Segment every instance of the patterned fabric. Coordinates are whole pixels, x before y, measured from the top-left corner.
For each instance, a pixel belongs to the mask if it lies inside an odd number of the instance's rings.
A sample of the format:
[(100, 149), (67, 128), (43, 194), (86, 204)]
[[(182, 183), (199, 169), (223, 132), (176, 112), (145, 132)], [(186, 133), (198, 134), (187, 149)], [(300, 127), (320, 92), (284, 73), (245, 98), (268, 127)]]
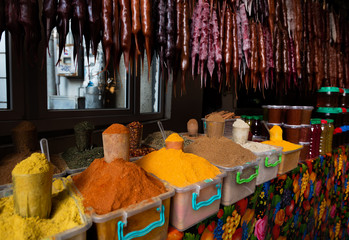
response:
[(242, 239), (260, 240), (269, 239), (277, 240), (296, 239), (349, 239), (349, 162), (347, 158), (349, 147), (339, 147), (331, 154), (301, 163), (292, 171), (256, 187), (254, 194), (230, 206), (222, 206), (217, 214), (206, 219), (183, 233), (179, 239), (190, 240), (205, 240), (212, 239), (221, 240), (231, 239), (235, 240)]

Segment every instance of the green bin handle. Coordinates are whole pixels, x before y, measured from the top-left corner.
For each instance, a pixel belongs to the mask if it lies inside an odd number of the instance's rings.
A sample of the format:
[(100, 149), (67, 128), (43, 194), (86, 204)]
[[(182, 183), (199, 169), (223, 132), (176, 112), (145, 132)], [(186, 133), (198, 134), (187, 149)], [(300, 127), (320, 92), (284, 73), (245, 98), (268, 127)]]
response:
[(267, 168), (271, 167), (275, 167), (279, 164), (281, 163), (282, 159), (282, 154), (279, 155), (279, 160), (272, 164), (269, 164), (268, 160), (270, 159), (267, 157), (265, 159), (265, 167), (269, 167)]
[(258, 176), (259, 171), (259, 167), (257, 164), (256, 168), (256, 172), (253, 174), (247, 179), (242, 179), (240, 178), (241, 172), (237, 172), (236, 178), (236, 182), (239, 184), (252, 182), (251, 181)]
[(147, 234), (157, 227), (160, 227), (164, 225), (165, 223), (165, 209), (163, 204), (161, 207), (157, 208), (157, 211), (160, 211), (160, 219), (148, 225), (148, 226), (141, 230), (131, 232), (125, 235), (127, 236), (124, 236), (123, 233), (123, 228), (125, 224), (121, 221), (118, 222), (118, 230), (117, 228), (118, 235), (118, 239), (121, 240), (129, 240), (135, 238), (141, 237)]

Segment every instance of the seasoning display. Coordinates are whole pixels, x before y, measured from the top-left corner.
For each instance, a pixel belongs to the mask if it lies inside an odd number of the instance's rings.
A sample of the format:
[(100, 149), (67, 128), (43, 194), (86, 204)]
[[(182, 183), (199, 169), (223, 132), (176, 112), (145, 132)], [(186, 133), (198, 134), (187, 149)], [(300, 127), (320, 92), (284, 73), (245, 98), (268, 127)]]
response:
[(155, 149), (150, 147), (139, 147), (141, 148), (134, 149), (130, 149), (130, 158), (139, 157), (144, 156), (149, 153), (155, 151)]
[(143, 130), (143, 126), (140, 122), (136, 121), (133, 122), (127, 125), (127, 127), (130, 131), (130, 149), (135, 149), (139, 148), (141, 143)]
[(231, 140), (227, 138), (223, 137), (216, 139), (217, 138), (212, 139), (207, 137), (203, 137), (198, 139), (194, 142), (188, 146), (184, 148), (184, 152), (191, 153), (195, 154), (206, 159), (213, 164), (218, 166), (227, 167), (232, 167), (244, 165), (245, 163), (255, 161), (256, 157), (252, 152), (244, 148), (240, 145), (235, 143)]
[(311, 126), (310, 124), (302, 124), (300, 128), (299, 141), (300, 142), (310, 142), (310, 138)]
[(25, 239), (41, 239), (52, 236), (65, 231), (84, 224), (84, 222), (80, 215), (85, 213), (84, 212), (81, 200), (78, 196), (74, 195), (63, 186), (61, 178), (54, 181), (52, 188), (52, 205), (50, 218), (46, 219), (41, 219), (33, 217), (24, 218), (16, 214), (14, 210), (14, 201), (13, 196), (2, 198), (0, 200), (1, 211), (0, 214), (0, 235), (2, 239), (12, 240)]
[(327, 125), (327, 121), (322, 119), (320, 122), (320, 126), (321, 130), (319, 146), (319, 153), (320, 155), (324, 155), (328, 152), (326, 152), (327, 140), (327, 133), (328, 129)]
[(301, 119), (303, 108), (304, 107), (298, 106), (288, 106), (286, 112), (286, 123), (289, 125), (300, 125), (301, 123)]
[(176, 133), (174, 133), (167, 137), (165, 141), (166, 147), (166, 149), (173, 149), (182, 150), (183, 148), (183, 142), (184, 142), (183, 138), (182, 138)]
[[(12, 153), (14, 154), (9, 154), (0, 160), (0, 185), (8, 184), (12, 182), (12, 177), (11, 173), (15, 166), (19, 163), (24, 159), (30, 156), (30, 154), (26, 153)], [(50, 157), (54, 174), (60, 174), (64, 172), (67, 166), (67, 165), (64, 160), (63, 160), (56, 154), (51, 154)]]
[(319, 156), (319, 149), (320, 141), (321, 129), (320, 124), (321, 120), (319, 119), (311, 119), (310, 137), (309, 156), (310, 158), (314, 158), (318, 156)]
[(79, 150), (75, 147), (70, 147), (72, 148), (68, 148), (61, 156), (65, 161), (70, 169), (75, 169), (87, 167), (97, 158), (103, 158), (104, 156), (103, 147), (95, 147), (90, 150), (86, 150), (82, 152), (78, 151)]
[(268, 113), (268, 122), (271, 123), (283, 123), (282, 116), (282, 112), (284, 108), (284, 106), (272, 105), (267, 105)]
[(83, 203), (85, 207), (92, 207), (97, 214), (104, 214), (142, 201), (158, 195), (165, 192), (166, 190), (162, 182), (147, 173), (135, 164), (121, 159), (116, 159), (109, 163), (105, 162), (103, 158), (94, 160), (86, 170), (79, 174), (72, 177), (74, 183), (84, 198)]
[(301, 161), (305, 161), (305, 160), (309, 159), (309, 152), (310, 146), (310, 142), (300, 142), (298, 143), (304, 147), (301, 149), (300, 158)]
[(242, 120), (238, 119), (233, 123), (232, 138), (233, 142), (240, 144), (243, 144), (247, 142), (250, 129), (250, 126), (245, 122)]
[(263, 144), (267, 144), (275, 146), (283, 147), (283, 152), (286, 152), (296, 150), (301, 148), (301, 146), (300, 145), (291, 143), (282, 139), (282, 129), (278, 126), (274, 126), (270, 131), (270, 139), (271, 140), (262, 142)]
[(94, 125), (91, 123), (86, 121), (78, 123), (74, 127), (75, 139), (77, 148), (80, 152), (91, 149), (92, 145), (92, 133), (94, 129)]
[(285, 140), (296, 144), (300, 141), (300, 135), (302, 127), (301, 125), (290, 125), (284, 124), (283, 127), (285, 130)]
[(241, 146), (253, 152), (258, 152), (256, 153), (263, 152), (274, 150), (278, 148), (270, 145), (269, 145), (256, 142), (248, 142), (244, 144)]
[(163, 148), (153, 152), (136, 161), (136, 164), (151, 173), (177, 187), (184, 187), (197, 182), (202, 181), (209, 178), (213, 178), (221, 172), (218, 169), (218, 168), (209, 163), (206, 159), (200, 157), (193, 154), (186, 153), (181, 150), (171, 149), (167, 149)]
[(109, 163), (113, 161), (114, 159), (119, 158), (126, 159), (124, 160), (129, 160), (129, 154), (130, 144), (129, 146), (130, 138), (130, 132), (128, 128), (121, 124), (113, 124), (107, 128), (102, 134), (103, 141), (104, 159), (105, 161)]
[(13, 184), (13, 196), (15, 212), (22, 217), (31, 217), (48, 218), (51, 211), (51, 200), (52, 178), (53, 174), (51, 165), (50, 164), (43, 153), (33, 153), (32, 155), (16, 165), (12, 172)]
[(310, 124), (311, 114), (312, 116), (312, 110), (315, 109), (311, 106), (303, 106), (301, 117), (301, 124)]
[[(165, 143), (161, 134), (161, 132), (155, 132), (153, 133), (148, 135), (143, 142), (143, 144), (152, 148), (156, 149), (160, 149), (164, 147), (165, 147)], [(183, 138), (184, 142), (184, 146), (186, 146), (192, 143), (193, 141), (187, 138), (182, 134), (178, 134)], [(173, 133), (175, 132), (171, 131), (165, 131), (165, 137), (167, 137)]]
[(234, 112), (224, 111), (221, 111), (217, 112), (213, 112), (209, 114), (208, 113), (205, 117), (207, 120), (210, 116), (215, 115), (217, 115), (215, 116), (219, 115), (224, 119), (231, 119), (235, 116)]
[(332, 119), (326, 119), (326, 120), (328, 124), (327, 134), (326, 139), (326, 153), (330, 153), (332, 152), (333, 136), (334, 130), (334, 126), (333, 124), (334, 120)]
[(224, 132), (225, 122), (224, 118), (220, 115), (218, 114), (211, 114), (206, 120), (206, 126), (207, 132), (206, 132), (208, 137), (218, 138), (223, 136)]

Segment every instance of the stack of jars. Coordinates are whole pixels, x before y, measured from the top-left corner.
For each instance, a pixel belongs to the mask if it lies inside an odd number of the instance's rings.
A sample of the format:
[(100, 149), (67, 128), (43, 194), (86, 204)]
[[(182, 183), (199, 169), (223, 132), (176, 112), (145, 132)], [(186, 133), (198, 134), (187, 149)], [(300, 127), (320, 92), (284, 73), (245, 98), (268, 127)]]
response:
[(316, 118), (311, 120), (310, 140), (310, 144), (309, 151), (310, 158), (314, 158), (320, 155), (324, 155), (328, 153), (332, 152), (333, 135), (334, 131), (334, 124), (333, 126), (334, 120), (332, 119), (322, 119)]

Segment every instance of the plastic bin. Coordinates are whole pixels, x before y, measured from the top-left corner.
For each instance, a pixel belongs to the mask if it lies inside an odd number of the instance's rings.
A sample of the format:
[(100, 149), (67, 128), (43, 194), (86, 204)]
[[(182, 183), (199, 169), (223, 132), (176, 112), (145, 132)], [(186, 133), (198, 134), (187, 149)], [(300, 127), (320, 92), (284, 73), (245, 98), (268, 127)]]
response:
[[(47, 237), (42, 240), (61, 240), (65, 239), (70, 240), (85, 240), (86, 238), (86, 233), (88, 229), (92, 226), (92, 220), (90, 216), (85, 214), (84, 214), (82, 209), (79, 209), (79, 213), (81, 218), (83, 222), (83, 224), (79, 226), (73, 228), (57, 234), (56, 235)], [(11, 196), (13, 193), (13, 189), (11, 188), (7, 188), (7, 189), (0, 191), (0, 198)], [(70, 195), (74, 198), (75, 200), (74, 196)]]
[(282, 160), (279, 166), (278, 173), (279, 174), (283, 174), (288, 172), (296, 168), (298, 164), (298, 161), (300, 157), (300, 155), (301, 149), (304, 147), (298, 148), (300, 149), (284, 152), (282, 154)]
[(234, 168), (229, 168), (217, 166), (220, 170), (226, 171), (227, 175), (223, 180), (222, 197), (222, 205), (228, 206), (254, 193), (256, 184), (256, 180), (259, 173), (258, 161), (254, 161), (256, 162), (249, 163), (242, 166), (232, 167)]
[(262, 152), (252, 152), (259, 157), (258, 158), (259, 173), (256, 180), (256, 185), (259, 185), (271, 180), (277, 177), (278, 169), (280, 164), (282, 160), (282, 147), (276, 149), (268, 151)]
[[(227, 137), (231, 137), (232, 136), (232, 132), (233, 124), (236, 119), (226, 119), (225, 122), (224, 131), (223, 136)], [(207, 130), (206, 119), (204, 118), (202, 118), (203, 124), (204, 134), (207, 134)]]
[(95, 213), (92, 214), (92, 219), (96, 227), (98, 239), (101, 240), (113, 239), (126, 240), (136, 238), (146, 240), (146, 239), (159, 240), (166, 239), (169, 222), (171, 197), (175, 194), (174, 189), (167, 183), (163, 181), (168, 191), (160, 195), (133, 205), (102, 215), (99, 215)]
[(71, 169), (68, 167), (66, 171), (68, 175), (72, 175), (73, 174), (82, 172), (86, 169), (88, 168), (86, 167), (75, 169)]
[(222, 195), (222, 180), (226, 175), (225, 171), (212, 179), (208, 179), (182, 188), (174, 187), (176, 193), (172, 200), (171, 207), (171, 215), (170, 219), (171, 225), (178, 229), (179, 231), (183, 231), (191, 227), (199, 222), (216, 213), (219, 209), (221, 201)]

